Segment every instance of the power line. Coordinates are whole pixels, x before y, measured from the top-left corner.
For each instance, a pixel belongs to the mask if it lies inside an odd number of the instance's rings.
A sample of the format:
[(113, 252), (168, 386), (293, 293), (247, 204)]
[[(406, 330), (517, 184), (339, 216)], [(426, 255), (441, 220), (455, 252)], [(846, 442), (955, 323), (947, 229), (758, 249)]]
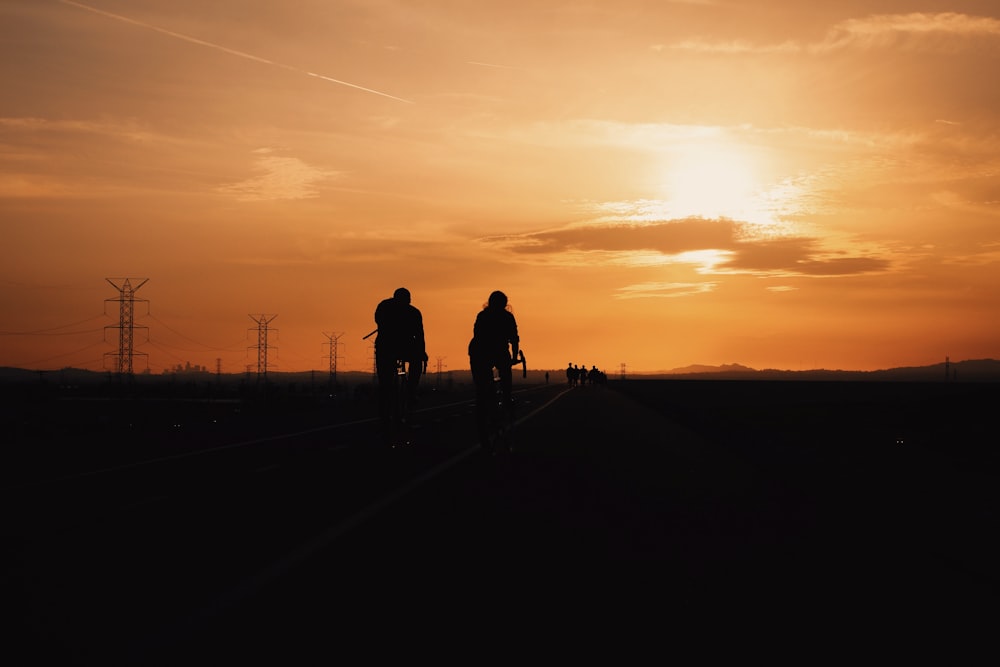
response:
[(31, 331), (26, 331), (22, 332), (16, 331), (0, 331), (0, 335), (18, 336), (22, 335), (26, 336), (35, 335), (74, 335), (84, 333), (93, 333), (102, 329), (96, 329), (81, 331), (50, 333), (66, 328), (82, 324), (99, 319), (104, 319), (107, 315), (103, 313), (80, 321), (64, 325)]
[[(149, 315), (150, 319), (154, 321), (169, 331), (186, 340), (202, 347), (209, 351), (217, 351), (221, 350), (230, 351), (234, 351), (242, 346), (243, 340), (239, 341), (227, 346), (219, 346), (209, 345), (194, 339), (179, 331), (172, 327), (161, 319), (153, 315)], [(185, 349), (179, 347), (176, 349)]]
[[(102, 340), (95, 342), (73, 351), (57, 354), (41, 359), (35, 360), (21, 364), (25, 367), (30, 367), (44, 364), (57, 359), (75, 355), (95, 347), (104, 345), (106, 341)], [(92, 360), (90, 361), (96, 365), (99, 360)]]

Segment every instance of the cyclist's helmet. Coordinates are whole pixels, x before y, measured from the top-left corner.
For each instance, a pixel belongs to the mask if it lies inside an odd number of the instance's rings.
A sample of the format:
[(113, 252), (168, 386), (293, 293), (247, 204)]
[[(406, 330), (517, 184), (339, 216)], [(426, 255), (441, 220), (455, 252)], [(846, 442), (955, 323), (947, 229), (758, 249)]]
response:
[(401, 287), (396, 289), (393, 295), (394, 299), (404, 302), (409, 304), (411, 300), (411, 296), (409, 290), (405, 288)]

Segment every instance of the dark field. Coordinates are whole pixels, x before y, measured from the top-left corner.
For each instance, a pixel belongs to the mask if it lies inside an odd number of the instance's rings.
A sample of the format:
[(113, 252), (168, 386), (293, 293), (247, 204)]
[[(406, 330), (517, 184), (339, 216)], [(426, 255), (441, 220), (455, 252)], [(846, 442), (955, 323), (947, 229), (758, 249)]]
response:
[[(409, 628), (431, 633), (466, 626), (513, 605), (526, 615), (587, 613), (592, 620), (649, 617), (650, 611), (737, 608), (815, 617), (949, 615), (1000, 603), (1000, 483), (996, 411), (1000, 383), (624, 380), (602, 387), (526, 384), (518, 386), (519, 423), (512, 457), (487, 459), (475, 445), (469, 392), (424, 392), (411, 446), (391, 451), (380, 445), (369, 395), (332, 396), (306, 392), (247, 398), (115, 397), (10, 396), (6, 404), (4, 592), (18, 636), (62, 663), (128, 657), (131, 664), (191, 664), (193, 658), (275, 657), (351, 639), (389, 606), (407, 610)], [(430, 597), (441, 615), (428, 617), (417, 608)]]

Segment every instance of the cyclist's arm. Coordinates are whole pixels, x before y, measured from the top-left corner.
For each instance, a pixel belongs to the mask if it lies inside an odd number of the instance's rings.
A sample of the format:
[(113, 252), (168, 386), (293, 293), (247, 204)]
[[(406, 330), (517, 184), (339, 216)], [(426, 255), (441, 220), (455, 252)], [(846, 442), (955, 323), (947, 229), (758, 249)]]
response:
[(519, 354), (519, 338), (516, 321), (512, 316), (511, 318), (511, 326), (512, 326), (510, 338), (512, 363), (517, 361)]

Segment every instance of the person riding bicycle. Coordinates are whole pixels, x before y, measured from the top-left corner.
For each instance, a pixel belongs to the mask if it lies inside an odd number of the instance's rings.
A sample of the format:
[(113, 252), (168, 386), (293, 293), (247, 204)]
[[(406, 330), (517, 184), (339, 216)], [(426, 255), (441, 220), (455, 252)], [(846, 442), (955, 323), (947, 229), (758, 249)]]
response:
[(396, 379), (397, 360), (408, 361), (407, 400), (411, 405), (415, 401), (418, 384), (428, 358), (426, 350), (422, 317), (421, 311), (412, 305), (410, 291), (401, 287), (395, 290), (393, 297), (382, 300), (376, 307), (374, 318), (378, 328), (375, 343), (375, 358), (378, 383), (379, 407), (380, 418), (384, 421), (391, 419)]
[(493, 368), (497, 369), (505, 405), (510, 406), (512, 383), (512, 367), (519, 353), (519, 338), (516, 320), (508, 305), (508, 298), (502, 291), (494, 291), (489, 296), (487, 303), (475, 319), (473, 336), (468, 347), (472, 375), (476, 390), (476, 413), (478, 434), (482, 445), (488, 447), (488, 422), (491, 403), (494, 397), (493, 378)]

